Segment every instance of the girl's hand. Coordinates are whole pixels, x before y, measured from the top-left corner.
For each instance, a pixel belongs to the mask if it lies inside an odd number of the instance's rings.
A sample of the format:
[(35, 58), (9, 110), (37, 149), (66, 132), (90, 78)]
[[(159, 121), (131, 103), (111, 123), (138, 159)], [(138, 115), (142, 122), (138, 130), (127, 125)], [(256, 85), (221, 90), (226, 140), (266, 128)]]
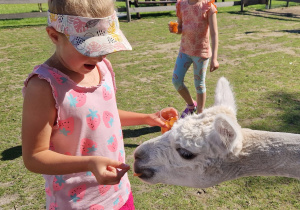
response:
[(90, 158), (93, 159), (89, 165), (90, 170), (95, 176), (97, 180), (99, 185), (114, 185), (119, 183), (121, 179), (130, 168), (130, 166), (124, 163), (100, 156), (94, 156)]
[(212, 72), (219, 68), (219, 64), (217, 60), (212, 60), (210, 64), (210, 72)]
[[(167, 127), (165, 123), (165, 122), (160, 119), (160, 111), (157, 112), (152, 114), (150, 114), (148, 115), (147, 124), (151, 126)], [(178, 113), (177, 110), (172, 107), (170, 107), (166, 108), (170, 110), (167, 110), (169, 115), (173, 116), (174, 117), (178, 117)]]
[(170, 33), (174, 33), (173, 30), (173, 29), (170, 23), (168, 23), (169, 31)]

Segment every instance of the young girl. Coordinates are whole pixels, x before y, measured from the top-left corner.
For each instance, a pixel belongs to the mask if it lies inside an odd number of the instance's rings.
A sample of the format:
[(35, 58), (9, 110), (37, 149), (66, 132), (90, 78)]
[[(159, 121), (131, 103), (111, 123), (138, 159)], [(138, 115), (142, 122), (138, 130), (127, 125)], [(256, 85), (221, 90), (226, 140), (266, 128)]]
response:
[[(188, 105), (181, 115), (182, 118), (194, 112), (201, 113), (204, 109), (206, 97), (206, 89), (205, 84), (206, 70), (209, 62), (209, 58), (211, 57), (210, 70), (211, 72), (217, 69), (220, 66), (217, 60), (218, 42), (218, 37), (217, 20), (216, 16), (217, 10), (213, 0), (212, 1), (206, 0), (178, 0), (176, 5), (178, 21), (178, 30), (177, 34), (182, 34), (180, 48), (173, 74), (172, 82), (174, 86)], [(193, 62), (194, 74), (194, 83), (197, 94), (197, 101), (193, 100), (187, 88), (184, 84), (184, 78), (188, 69)], [(210, 47), (209, 34), (211, 35), (212, 51)], [(169, 31), (173, 33), (171, 24), (169, 26)]]
[(22, 132), (22, 148), (24, 164), (32, 172), (45, 174), (46, 209), (134, 209), (133, 200), (129, 181), (126, 172), (131, 168), (125, 163), (125, 153), (121, 126), (144, 124), (152, 126), (165, 126), (159, 118), (158, 112), (153, 114), (145, 114), (123, 111), (117, 109), (115, 94), (116, 89), (113, 70), (105, 55), (122, 50), (131, 50), (131, 46), (119, 28), (119, 24), (114, 7), (114, 0), (53, 0), (49, 1), (48, 24), (46, 30), (50, 39), (56, 47), (55, 53), (44, 63), (35, 67), (33, 71), (26, 80), (23, 91), (24, 97)]

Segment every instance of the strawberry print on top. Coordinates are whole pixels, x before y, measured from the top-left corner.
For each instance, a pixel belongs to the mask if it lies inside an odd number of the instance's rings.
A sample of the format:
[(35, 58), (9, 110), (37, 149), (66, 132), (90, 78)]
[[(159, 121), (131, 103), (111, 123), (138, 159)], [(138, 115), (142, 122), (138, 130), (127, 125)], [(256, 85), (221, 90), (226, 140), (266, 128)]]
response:
[(91, 109), (89, 109), (89, 113), (90, 112), (86, 117), (86, 120), (89, 128), (92, 130), (96, 130), (100, 124), (100, 115), (96, 113), (99, 111), (95, 111)]
[(59, 120), (58, 123), (60, 133), (64, 135), (65, 136), (71, 135), (73, 133), (74, 127), (74, 121), (73, 117), (70, 117), (64, 120)]
[(91, 206), (90, 206), (89, 210), (104, 210), (105, 208), (101, 205), (95, 204)]
[(83, 106), (86, 102), (86, 94), (84, 93), (77, 92), (73, 90), (69, 91), (68, 94), (67, 99), (69, 100), (71, 108), (72, 107), (79, 107)]
[(49, 207), (49, 210), (58, 210), (58, 205), (55, 203), (51, 203)]
[(119, 130), (119, 133), (120, 139), (123, 139), (123, 132), (121, 127)]
[(57, 73), (51, 70), (49, 70), (49, 72), (55, 79), (59, 84), (61, 84), (65, 83), (68, 79), (65, 77), (64, 77)]
[(75, 202), (80, 202), (84, 197), (86, 189), (86, 185), (84, 184), (82, 185), (81, 185), (70, 190), (68, 194), (68, 195), (74, 203)]
[(124, 153), (125, 155), (124, 150), (119, 150), (119, 152), (118, 161), (123, 162), (125, 161), (124, 155), (125, 157)]
[(126, 193), (129, 194), (130, 192), (130, 185), (127, 181), (126, 188)]
[(122, 197), (120, 196), (113, 202), (114, 205), (113, 209), (116, 210), (120, 209), (124, 204), (124, 201)]
[(45, 192), (49, 197), (52, 196), (51, 190), (50, 187), (45, 187)]
[(98, 188), (100, 195), (104, 195), (110, 190), (111, 186), (112, 185), (99, 185)]
[(104, 123), (107, 128), (111, 128), (112, 127), (114, 122), (114, 118), (113, 114), (108, 111), (104, 111), (103, 114), (103, 119)]
[(112, 185), (114, 186), (114, 190), (117, 191), (122, 187), (122, 179), (119, 183), (119, 184)]
[(80, 143), (80, 148), (81, 154), (85, 156), (86, 155), (92, 155), (97, 149), (97, 143), (93, 141), (92, 140), (87, 138), (83, 138)]
[(110, 151), (113, 152), (117, 151), (118, 146), (118, 142), (116, 136), (114, 135), (110, 137), (107, 142), (108, 144), (108, 146), (107, 146)]
[(102, 88), (103, 96), (104, 100), (105, 100), (107, 101), (111, 99), (113, 94), (112, 89), (106, 82), (103, 84), (103, 90)]
[(54, 191), (58, 191), (62, 189), (63, 189), (65, 181), (63, 178), (63, 175), (55, 175), (54, 179), (53, 180), (53, 189)]

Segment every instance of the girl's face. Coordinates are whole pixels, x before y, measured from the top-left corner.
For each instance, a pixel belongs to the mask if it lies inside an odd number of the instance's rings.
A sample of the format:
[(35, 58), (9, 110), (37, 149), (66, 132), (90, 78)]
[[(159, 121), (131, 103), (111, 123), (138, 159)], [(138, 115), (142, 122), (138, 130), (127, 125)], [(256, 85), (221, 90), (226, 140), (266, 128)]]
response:
[(58, 65), (60, 70), (67, 74), (68, 74), (69, 71), (75, 72), (82, 75), (92, 72), (96, 67), (97, 63), (102, 61), (102, 59), (106, 56), (92, 57), (88, 57), (83, 55), (77, 51), (64, 34), (59, 33), (54, 29), (51, 27), (47, 27), (47, 31), (49, 36), (52, 41), (56, 46), (56, 51), (54, 55), (55, 59), (58, 63), (55, 64)]
[(64, 35), (60, 35), (63, 36), (60, 41), (56, 46), (56, 54), (62, 65), (68, 69), (69, 70), (76, 72), (80, 74), (85, 74), (90, 72), (96, 68), (96, 64), (102, 60), (104, 56), (94, 57), (88, 57), (83, 55), (77, 51), (74, 47)]

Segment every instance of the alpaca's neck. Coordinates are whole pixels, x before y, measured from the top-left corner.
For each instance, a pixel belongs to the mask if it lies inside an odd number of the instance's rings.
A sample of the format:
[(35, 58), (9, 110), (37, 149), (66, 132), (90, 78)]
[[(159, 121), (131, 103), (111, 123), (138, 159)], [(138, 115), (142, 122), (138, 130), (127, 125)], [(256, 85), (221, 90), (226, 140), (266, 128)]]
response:
[(234, 176), (229, 179), (234, 179), (239, 177), (250, 176), (280, 176), (298, 178), (300, 179), (300, 134), (294, 134), (274, 132), (260, 131), (247, 129), (243, 129), (243, 137), (244, 135), (243, 148), (237, 162), (226, 164), (225, 163), (225, 167), (229, 167), (233, 173), (228, 176)]

